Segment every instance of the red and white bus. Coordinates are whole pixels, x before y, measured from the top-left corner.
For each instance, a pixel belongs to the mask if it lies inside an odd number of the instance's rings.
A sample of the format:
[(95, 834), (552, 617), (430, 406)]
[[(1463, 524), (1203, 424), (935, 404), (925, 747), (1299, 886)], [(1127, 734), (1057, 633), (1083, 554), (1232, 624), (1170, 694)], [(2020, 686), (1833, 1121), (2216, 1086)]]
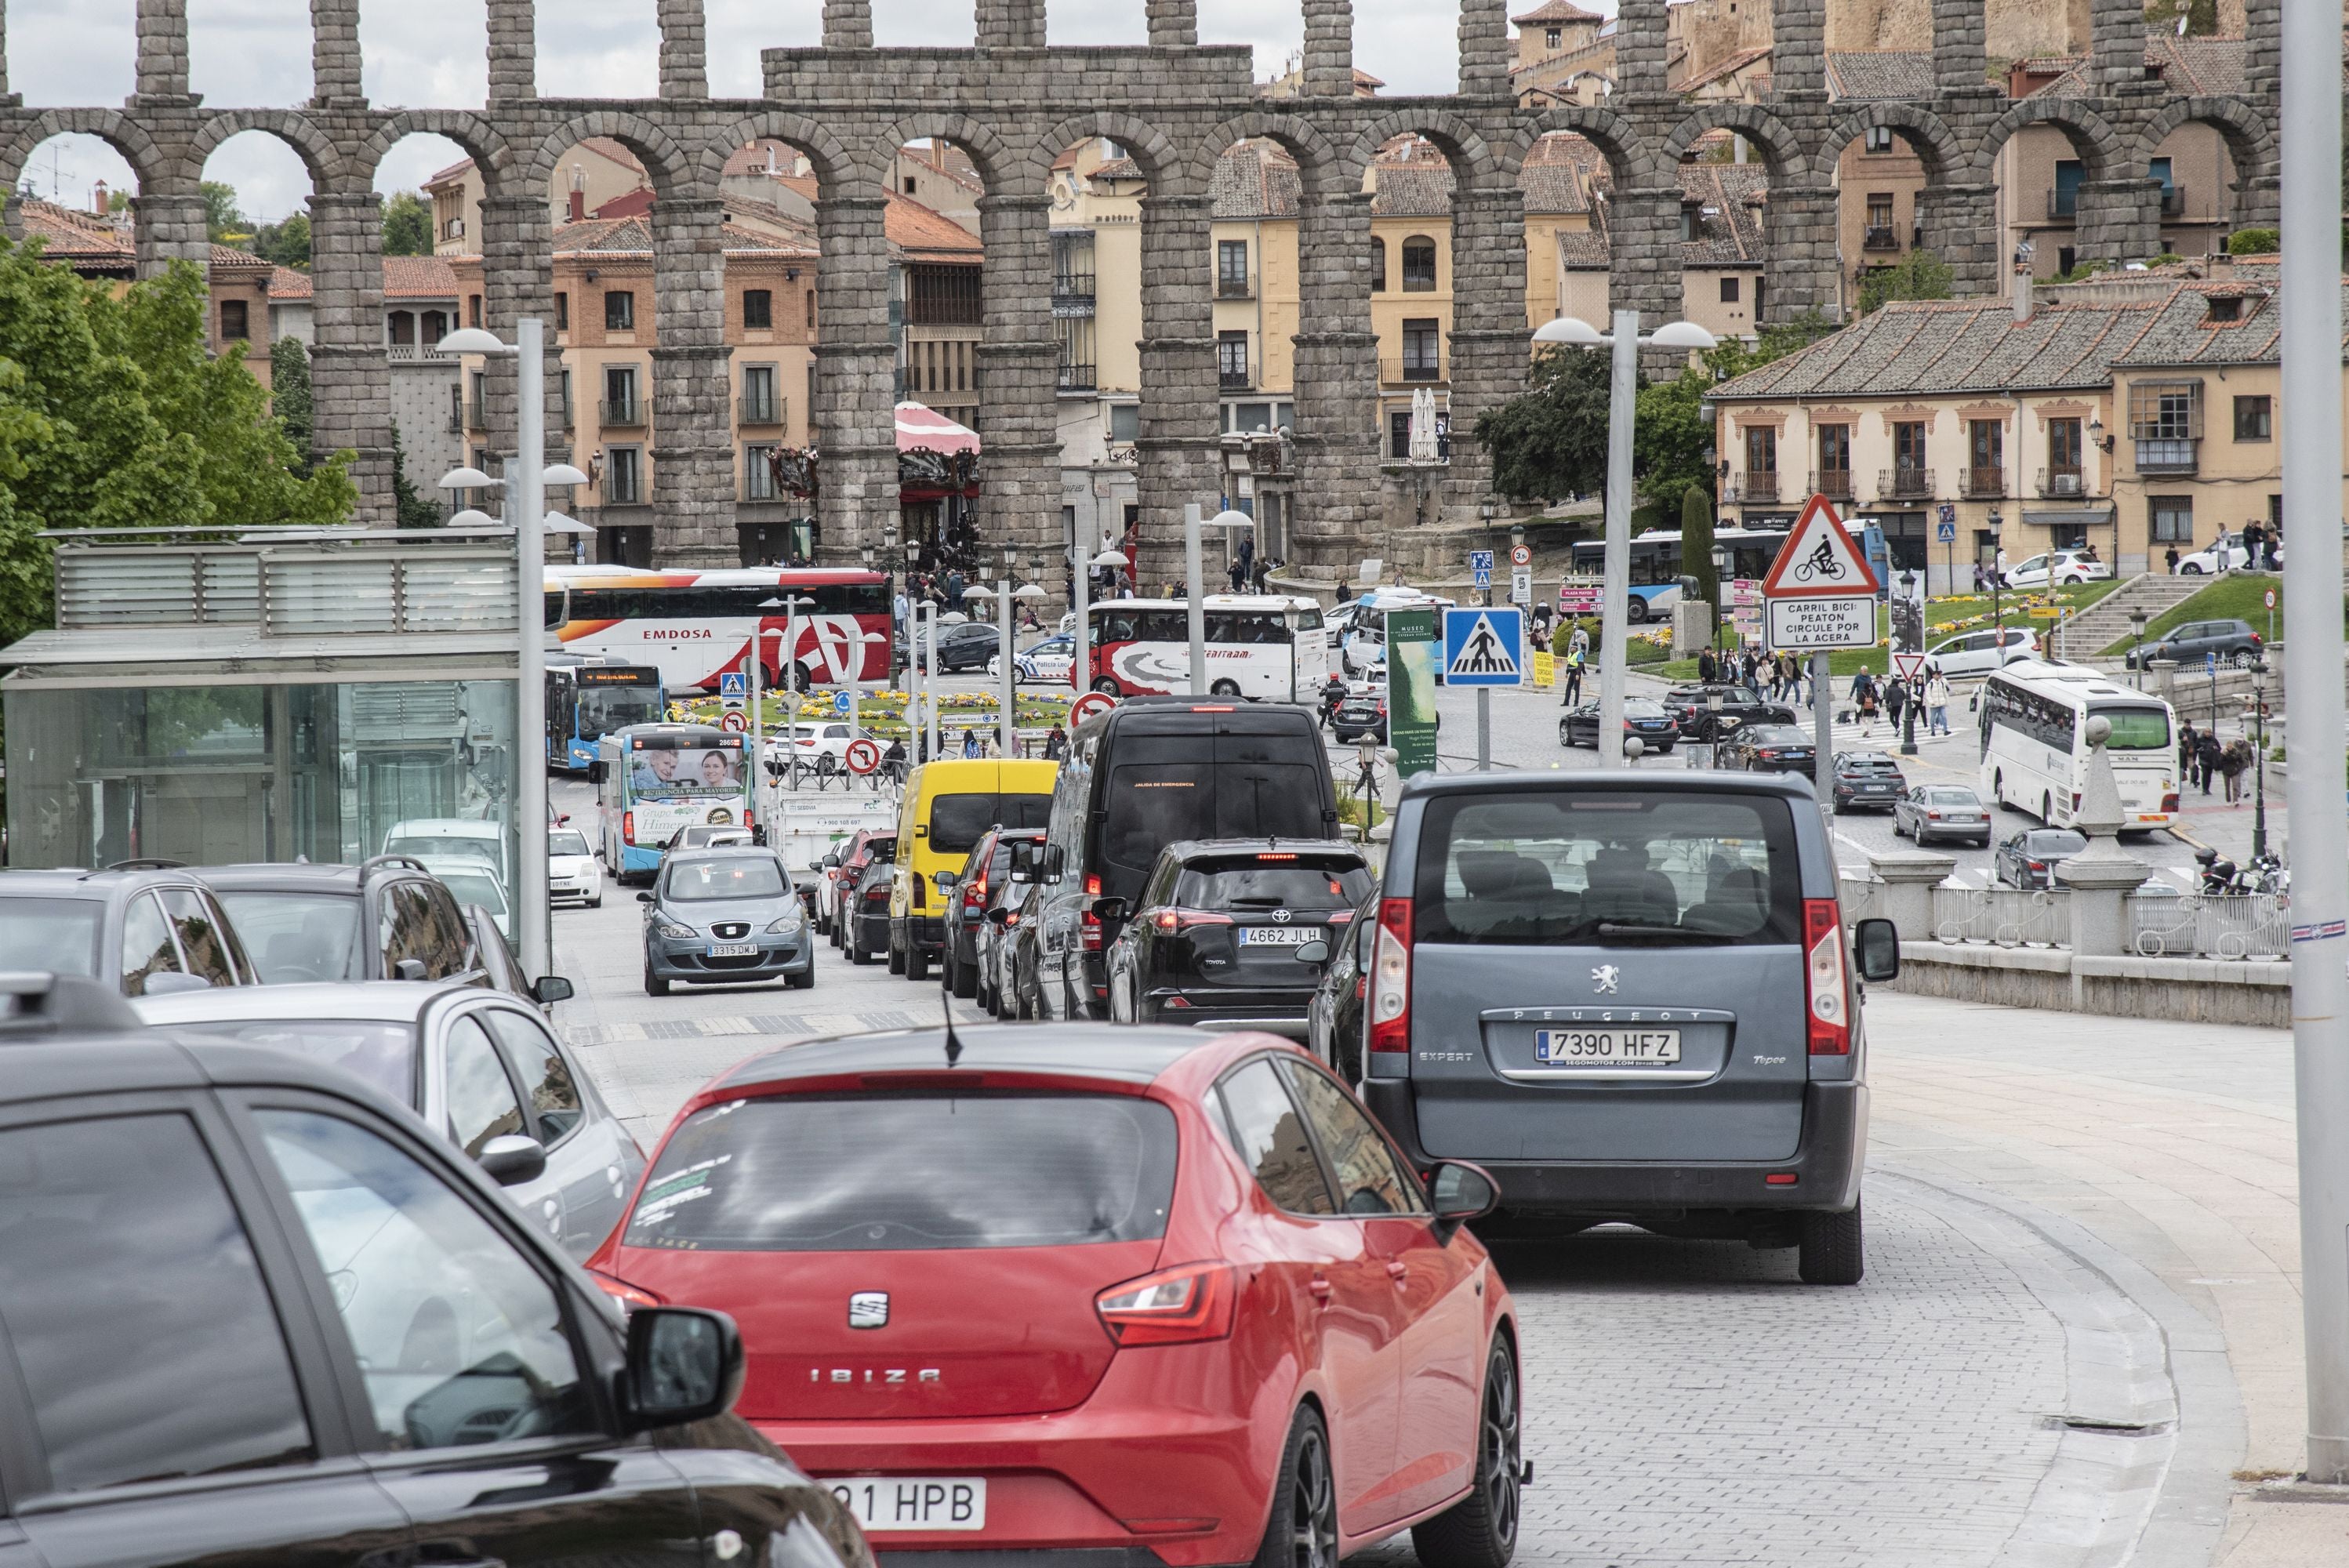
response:
[[(1329, 653), (1321, 610), (1310, 598), (1278, 595), (1208, 595), (1204, 604), (1206, 671), (1210, 695), (1305, 702), (1317, 702), (1329, 673)], [(1122, 599), (1089, 605), (1090, 627), (1087, 674), (1091, 689), (1118, 696), (1179, 694), (1189, 690), (1188, 601)]]
[(893, 610), (888, 576), (859, 568), (644, 570), (611, 566), (550, 564), (546, 569), (547, 622), (567, 652), (657, 666), (668, 692), (716, 689), (722, 672), (742, 669), (756, 627), (763, 683), (780, 687), (785, 659), (786, 611), (763, 605), (792, 596), (814, 601), (797, 615), (796, 645), (791, 655), (804, 686), (885, 680), (890, 669)]

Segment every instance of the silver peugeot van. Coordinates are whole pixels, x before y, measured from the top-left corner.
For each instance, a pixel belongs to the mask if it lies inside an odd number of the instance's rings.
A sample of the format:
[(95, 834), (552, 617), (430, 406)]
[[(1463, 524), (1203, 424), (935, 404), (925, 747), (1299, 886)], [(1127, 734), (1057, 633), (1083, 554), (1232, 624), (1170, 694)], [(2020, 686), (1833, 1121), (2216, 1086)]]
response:
[(1623, 1221), (1671, 1236), (1743, 1239), (1759, 1247), (1798, 1247), (1800, 1277), (1816, 1284), (1856, 1284), (1865, 1266), (1860, 1190), (1868, 1108), (1860, 981), (1893, 978), (1899, 953), (1891, 923), (1872, 919), (1846, 933), (1827, 833), (1807, 780), (1692, 771), (1682, 773), (1490, 773), (1415, 780), (1400, 801), (1371, 952), (1364, 1021), (1364, 1097), (1420, 1166), (1459, 1158), (1487, 1167), (1502, 1184), (1503, 1222), (1551, 1233)]

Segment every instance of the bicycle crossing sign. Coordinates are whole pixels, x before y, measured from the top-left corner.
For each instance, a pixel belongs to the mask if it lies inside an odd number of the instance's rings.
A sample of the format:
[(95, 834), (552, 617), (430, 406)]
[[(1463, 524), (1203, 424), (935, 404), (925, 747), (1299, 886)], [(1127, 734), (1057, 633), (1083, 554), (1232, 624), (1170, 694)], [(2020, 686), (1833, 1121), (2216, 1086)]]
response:
[(1763, 591), (1765, 598), (1835, 597), (1878, 594), (1881, 585), (1825, 495), (1813, 495), (1764, 579)]
[(1463, 687), (1516, 686), (1524, 684), (1525, 674), (1520, 655), (1523, 641), (1523, 611), (1512, 608), (1446, 609), (1444, 626), (1444, 677), (1446, 684)]

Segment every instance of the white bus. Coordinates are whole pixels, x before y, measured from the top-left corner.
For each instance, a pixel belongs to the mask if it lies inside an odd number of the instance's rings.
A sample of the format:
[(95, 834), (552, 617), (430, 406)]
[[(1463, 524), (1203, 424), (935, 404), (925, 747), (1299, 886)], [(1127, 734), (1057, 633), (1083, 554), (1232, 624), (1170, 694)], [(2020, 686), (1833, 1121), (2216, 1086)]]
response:
[[(1311, 599), (1279, 595), (1208, 595), (1204, 603), (1206, 666), (1209, 695), (1306, 702), (1318, 701), (1330, 670), (1322, 612)], [(1177, 694), (1189, 690), (1188, 601), (1125, 599), (1092, 603), (1086, 680), (1092, 690), (1116, 696)]]
[[(549, 564), (545, 571), (546, 622), (568, 654), (657, 668), (668, 696), (717, 687), (721, 673), (742, 670), (756, 635), (763, 684), (779, 687), (788, 662), (799, 686), (885, 680), (890, 673), (893, 606), (887, 575), (854, 567), (785, 569), (640, 570), (616, 566)], [(775, 603), (791, 597), (812, 601), (793, 618)], [(797, 645), (787, 654), (781, 645), (788, 627), (795, 629)]]
[(2173, 709), (2163, 699), (2121, 686), (2102, 670), (2023, 659), (1988, 675), (1981, 691), (1977, 721), (1981, 743), (1981, 793), (1988, 799), (2037, 815), (2050, 825), (2073, 822), (2085, 785), (2090, 749), (2085, 735), (2085, 720), (2104, 717), (2112, 725), (2107, 747), (2121, 802), (2123, 832), (2141, 832), (2169, 826), (2178, 813), (2180, 786)]

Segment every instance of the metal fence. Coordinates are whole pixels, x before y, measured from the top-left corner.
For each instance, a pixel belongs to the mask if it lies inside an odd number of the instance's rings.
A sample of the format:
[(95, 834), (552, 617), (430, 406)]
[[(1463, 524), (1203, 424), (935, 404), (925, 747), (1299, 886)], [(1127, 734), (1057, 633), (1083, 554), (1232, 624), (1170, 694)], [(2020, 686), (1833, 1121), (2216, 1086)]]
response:
[(2289, 911), (2287, 898), (2279, 894), (2240, 893), (2128, 899), (2131, 950), (2142, 956), (2195, 956), (2230, 960), (2257, 959), (2284, 960), (2289, 954)]
[(1848, 927), (1864, 919), (1878, 917), (1882, 914), (1881, 896), (1886, 884), (1875, 879), (1845, 877), (1839, 880), (1838, 892), (1843, 918)]
[(2004, 946), (2058, 946), (2067, 944), (2070, 934), (2069, 894), (2059, 891), (2028, 891), (2001, 886), (1972, 888), (1944, 883), (1932, 891), (1932, 935), (1946, 944), (1978, 942)]

